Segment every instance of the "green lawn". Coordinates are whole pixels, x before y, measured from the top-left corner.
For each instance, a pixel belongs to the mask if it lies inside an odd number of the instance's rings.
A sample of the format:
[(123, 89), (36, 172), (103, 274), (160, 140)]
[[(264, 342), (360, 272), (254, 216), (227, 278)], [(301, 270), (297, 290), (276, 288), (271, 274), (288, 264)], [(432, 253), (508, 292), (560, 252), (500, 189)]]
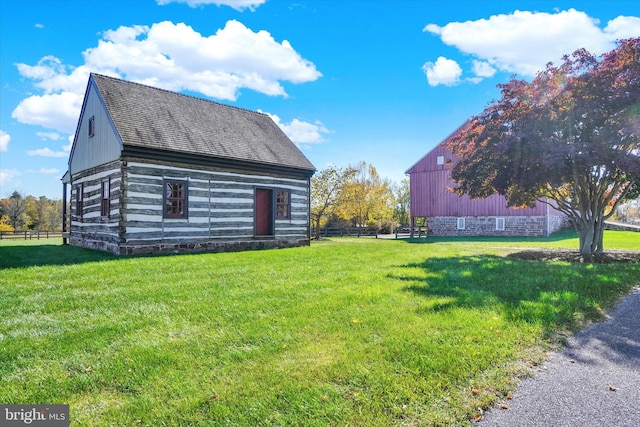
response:
[[(313, 243), (311, 247), (251, 252), (126, 258), (60, 245), (60, 240), (0, 241), (0, 403), (70, 403), (72, 425), (210, 425), (223, 426), (318, 425), (465, 425), (476, 413), (515, 388), (517, 376), (525, 375), (567, 331), (576, 331), (591, 321), (602, 320), (604, 311), (640, 282), (640, 264), (601, 265), (522, 261), (502, 257), (509, 252), (536, 247), (578, 247), (574, 232), (537, 239), (416, 239), (412, 241), (346, 238)], [(640, 233), (606, 232), (605, 247), (640, 250)]]

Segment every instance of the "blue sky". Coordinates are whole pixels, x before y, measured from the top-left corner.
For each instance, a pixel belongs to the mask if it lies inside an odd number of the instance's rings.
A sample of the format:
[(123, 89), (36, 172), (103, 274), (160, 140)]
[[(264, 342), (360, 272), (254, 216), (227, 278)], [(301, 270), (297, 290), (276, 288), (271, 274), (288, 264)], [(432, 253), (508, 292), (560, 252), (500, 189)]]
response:
[(333, 164), (342, 167), (364, 161), (375, 166), (381, 176), (398, 183), (411, 166), (463, 122), (500, 95), (495, 85), (508, 81), (513, 74), (528, 80), (549, 61), (558, 62), (562, 55), (583, 47), (598, 55), (614, 48), (616, 39), (640, 36), (640, 2), (636, 0), (597, 1), (397, 0), (347, 1), (329, 0), (0, 0), (0, 199), (17, 190), (24, 194), (62, 198), (60, 177), (64, 174), (89, 74), (97, 72), (267, 113), (276, 121), (319, 170)]

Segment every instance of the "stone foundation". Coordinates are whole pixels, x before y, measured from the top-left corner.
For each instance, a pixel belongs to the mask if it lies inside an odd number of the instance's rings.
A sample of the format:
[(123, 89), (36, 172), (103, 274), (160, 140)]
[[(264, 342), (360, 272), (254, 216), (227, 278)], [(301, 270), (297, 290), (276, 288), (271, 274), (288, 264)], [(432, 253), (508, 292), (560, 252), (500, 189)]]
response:
[(255, 240), (229, 241), (209, 241), (188, 243), (172, 244), (163, 243), (161, 244), (139, 245), (120, 245), (118, 254), (123, 255), (167, 254), (180, 253), (215, 252), (228, 252), (252, 250), (273, 249), (304, 246), (309, 246), (311, 242), (307, 239), (294, 240), (274, 239), (257, 239)]
[[(546, 236), (568, 226), (568, 222), (564, 216), (507, 216), (501, 217), (491, 216), (459, 217), (464, 219), (464, 229), (458, 229), (458, 217), (427, 217), (428, 234), (435, 236)], [(497, 230), (497, 218), (502, 218), (504, 221), (504, 230)]]

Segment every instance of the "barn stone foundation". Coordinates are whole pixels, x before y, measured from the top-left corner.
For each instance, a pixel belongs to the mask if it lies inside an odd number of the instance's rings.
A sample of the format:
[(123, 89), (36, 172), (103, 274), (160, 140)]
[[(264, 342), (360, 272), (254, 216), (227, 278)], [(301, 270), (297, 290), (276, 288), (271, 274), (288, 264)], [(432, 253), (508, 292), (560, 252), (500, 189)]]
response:
[(506, 216), (502, 217), (494, 216), (441, 217), (426, 217), (428, 234), (435, 236), (546, 236), (569, 226), (566, 217), (553, 215), (547, 216)]

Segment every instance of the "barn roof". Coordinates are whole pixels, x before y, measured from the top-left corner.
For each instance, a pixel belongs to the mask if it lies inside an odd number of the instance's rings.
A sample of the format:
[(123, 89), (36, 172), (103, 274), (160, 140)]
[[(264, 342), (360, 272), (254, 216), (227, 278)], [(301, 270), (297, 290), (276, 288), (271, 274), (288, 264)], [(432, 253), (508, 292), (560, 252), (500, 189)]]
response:
[(312, 174), (316, 169), (298, 148), (273, 121), (270, 117), (264, 114), (141, 84), (93, 73), (90, 78), (95, 84), (122, 142), (124, 150), (135, 153), (148, 151), (181, 153), (183, 158), (202, 156), (225, 160), (233, 164), (239, 161), (269, 166), (290, 168)]

